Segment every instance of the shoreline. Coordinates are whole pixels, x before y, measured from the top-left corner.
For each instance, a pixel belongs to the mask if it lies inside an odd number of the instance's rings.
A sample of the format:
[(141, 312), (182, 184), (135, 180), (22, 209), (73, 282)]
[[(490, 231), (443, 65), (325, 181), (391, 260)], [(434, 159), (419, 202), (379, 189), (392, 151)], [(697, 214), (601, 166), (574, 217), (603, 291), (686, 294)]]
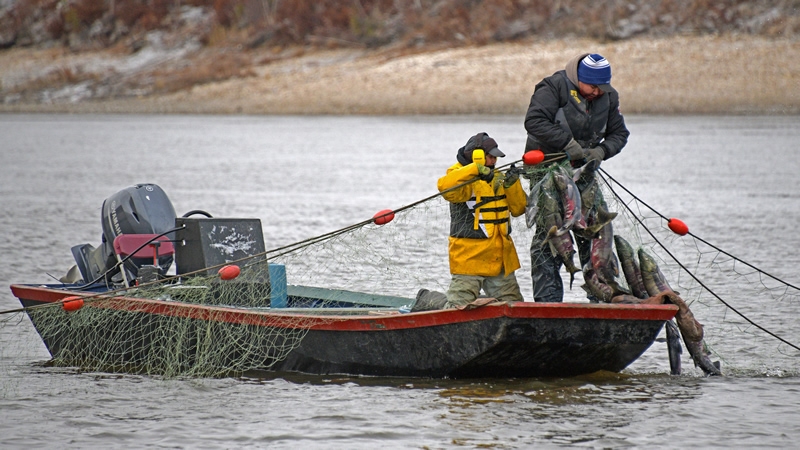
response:
[[(248, 52), (249, 61), (268, 61), (250, 65), (245, 76), (193, 86), (173, 93), (132, 98), (46, 103), (0, 103), (0, 113), (60, 113), (312, 115), (524, 115), (536, 82), (560, 69), (571, 56), (584, 50), (602, 54), (612, 63), (613, 84), (620, 93), (622, 113), (662, 115), (690, 114), (705, 115), (800, 115), (800, 46), (797, 40), (738, 36), (680, 36), (660, 39), (646, 38), (600, 43), (584, 39), (532, 41), (421, 51), (406, 55), (377, 50), (345, 49), (308, 51), (295, 57), (267, 59), (269, 50)], [(0, 81), (27, 71), (32, 72), (73, 65), (80, 56), (63, 52), (63, 56), (19, 59), (25, 51), (0, 52)], [(30, 55), (44, 50), (29, 50)]]

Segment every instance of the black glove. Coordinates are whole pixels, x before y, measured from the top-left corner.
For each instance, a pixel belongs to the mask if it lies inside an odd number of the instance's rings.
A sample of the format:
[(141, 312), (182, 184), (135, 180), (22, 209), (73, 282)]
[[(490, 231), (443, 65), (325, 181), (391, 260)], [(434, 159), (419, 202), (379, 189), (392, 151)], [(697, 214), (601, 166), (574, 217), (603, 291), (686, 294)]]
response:
[(517, 168), (513, 163), (507, 171), (505, 177), (503, 185), (506, 189), (511, 187), (519, 179), (519, 175), (522, 170)]
[(494, 169), (481, 164), (477, 164), (478, 170), (478, 177), (482, 180), (487, 182), (491, 182), (494, 177)]
[(582, 147), (578, 142), (573, 139), (572, 138), (566, 146), (565, 146), (563, 150), (567, 157), (568, 161), (580, 161), (586, 157), (586, 149)]
[(600, 145), (593, 148), (586, 149), (586, 154), (585, 158), (587, 162), (587, 168), (590, 170), (597, 170), (604, 159), (605, 155), (604, 147)]

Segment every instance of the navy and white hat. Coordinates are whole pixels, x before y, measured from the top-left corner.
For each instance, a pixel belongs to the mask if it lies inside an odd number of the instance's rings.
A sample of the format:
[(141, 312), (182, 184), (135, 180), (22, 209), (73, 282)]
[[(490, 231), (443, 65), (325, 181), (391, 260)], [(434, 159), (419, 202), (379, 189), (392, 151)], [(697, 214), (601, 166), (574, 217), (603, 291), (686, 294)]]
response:
[(579, 81), (588, 84), (595, 85), (605, 92), (614, 91), (610, 84), (611, 80), (611, 67), (608, 61), (602, 56), (598, 54), (590, 54), (583, 58), (578, 65), (577, 73)]

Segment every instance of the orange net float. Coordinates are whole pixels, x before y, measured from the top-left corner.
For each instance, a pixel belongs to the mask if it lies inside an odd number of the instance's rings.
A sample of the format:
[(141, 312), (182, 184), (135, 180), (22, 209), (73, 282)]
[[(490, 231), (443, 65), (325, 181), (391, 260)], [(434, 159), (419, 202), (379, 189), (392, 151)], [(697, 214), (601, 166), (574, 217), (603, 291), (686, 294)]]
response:
[(668, 227), (675, 233), (682, 236), (687, 234), (689, 231), (688, 226), (684, 222), (679, 219), (675, 218), (670, 218), (668, 221)]
[(76, 311), (80, 309), (84, 306), (84, 301), (81, 297), (75, 296), (71, 296), (63, 299), (61, 304), (64, 311), (71, 312)]
[(378, 225), (383, 225), (392, 221), (395, 216), (393, 210), (389, 209), (384, 210), (380, 211), (373, 216), (373, 222)]
[(240, 274), (241, 270), (239, 266), (231, 264), (221, 267), (218, 272), (220, 279), (225, 280), (231, 280), (237, 278)]
[(522, 158), (524, 165), (536, 165), (544, 161), (545, 156), (543, 152), (537, 149), (538, 150), (532, 150), (525, 153)]

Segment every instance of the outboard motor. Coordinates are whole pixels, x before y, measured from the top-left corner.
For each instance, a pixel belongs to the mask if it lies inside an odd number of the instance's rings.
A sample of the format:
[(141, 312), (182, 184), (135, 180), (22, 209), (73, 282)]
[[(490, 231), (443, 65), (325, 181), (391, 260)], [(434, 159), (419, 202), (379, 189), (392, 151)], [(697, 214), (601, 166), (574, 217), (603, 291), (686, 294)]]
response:
[[(114, 248), (114, 241), (117, 236), (124, 234), (161, 234), (175, 228), (176, 212), (166, 193), (156, 184), (138, 184), (118, 192), (105, 200), (102, 207), (102, 242), (98, 249), (89, 244), (77, 245), (71, 249), (79, 271), (85, 283), (95, 281), (104, 274), (106, 281), (111, 281), (113, 276), (119, 273), (119, 268), (110, 271), (117, 263), (117, 257)], [(125, 262), (125, 269), (134, 279), (143, 265), (150, 265), (154, 262), (152, 258), (140, 258), (132, 257)], [(173, 253), (159, 256), (157, 260), (160, 274), (165, 275), (173, 261)], [(174, 241), (174, 233), (168, 233), (166, 238)]]

